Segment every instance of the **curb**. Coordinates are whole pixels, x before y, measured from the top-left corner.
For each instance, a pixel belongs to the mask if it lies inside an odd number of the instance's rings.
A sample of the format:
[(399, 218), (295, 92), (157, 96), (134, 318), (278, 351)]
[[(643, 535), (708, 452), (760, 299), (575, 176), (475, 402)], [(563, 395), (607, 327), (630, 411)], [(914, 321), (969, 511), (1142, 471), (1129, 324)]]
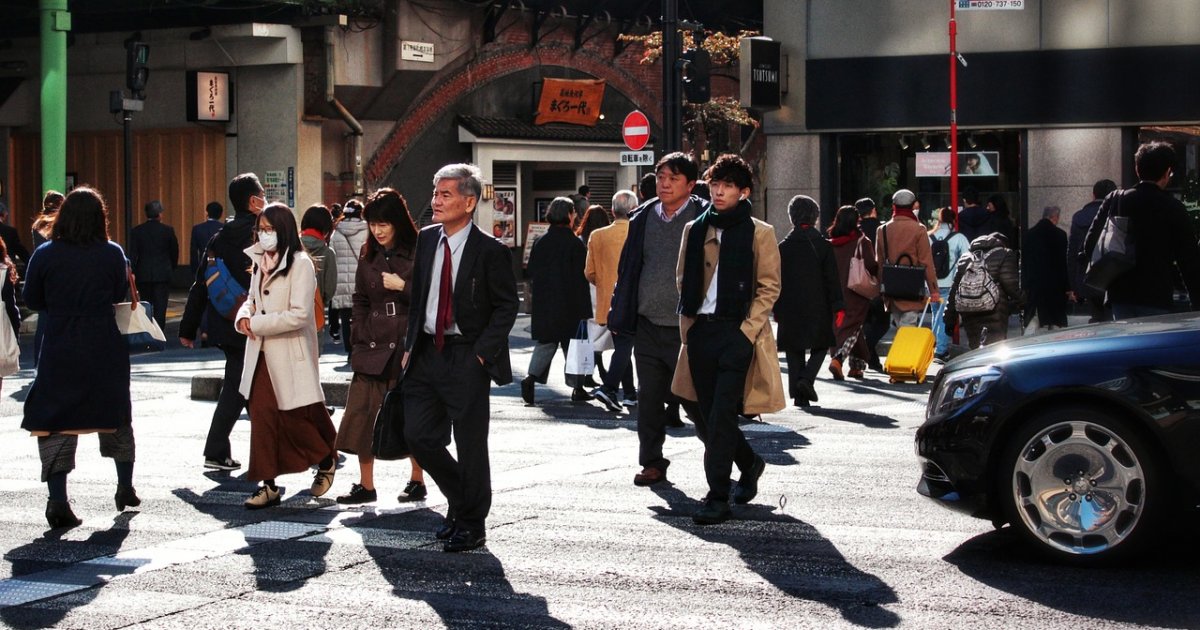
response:
[[(191, 381), (191, 400), (217, 401), (223, 381), (223, 377), (217, 376), (195, 375)], [(345, 407), (349, 385), (349, 382), (322, 382), (322, 389), (324, 393), (325, 403), (330, 406)]]

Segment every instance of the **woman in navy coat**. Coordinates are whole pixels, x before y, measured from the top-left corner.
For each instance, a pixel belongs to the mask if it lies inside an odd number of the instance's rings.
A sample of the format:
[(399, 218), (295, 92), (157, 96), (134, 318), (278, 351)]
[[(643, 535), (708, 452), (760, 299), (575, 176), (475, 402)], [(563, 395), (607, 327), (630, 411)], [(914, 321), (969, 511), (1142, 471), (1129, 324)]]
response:
[(25, 301), (45, 322), (37, 373), (25, 403), (22, 427), (37, 437), (42, 469), (41, 479), (50, 486), (46, 516), (51, 528), (81, 524), (67, 504), (66, 477), (73, 468), (79, 434), (99, 433), (101, 455), (115, 460), (118, 480), (115, 503), (118, 510), (141, 504), (133, 488), (134, 439), (131, 422), (130, 365), (127, 345), (116, 325), (113, 304), (124, 300), (128, 286), (128, 267), (122, 248), (108, 239), (106, 206), (99, 192), (83, 186), (72, 191), (63, 203), (48, 241), (37, 248), (29, 260), (23, 294)]

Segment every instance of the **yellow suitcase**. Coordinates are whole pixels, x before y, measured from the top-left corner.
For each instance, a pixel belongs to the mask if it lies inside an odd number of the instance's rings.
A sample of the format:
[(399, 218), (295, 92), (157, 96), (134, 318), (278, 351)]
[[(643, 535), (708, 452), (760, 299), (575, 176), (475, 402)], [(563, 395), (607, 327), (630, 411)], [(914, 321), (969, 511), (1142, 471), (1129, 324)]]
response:
[(928, 368), (934, 357), (935, 339), (933, 330), (921, 326), (925, 316), (930, 311), (928, 302), (917, 326), (905, 326), (898, 329), (885, 361), (885, 370), (888, 374), (892, 383), (908, 381), (924, 382)]

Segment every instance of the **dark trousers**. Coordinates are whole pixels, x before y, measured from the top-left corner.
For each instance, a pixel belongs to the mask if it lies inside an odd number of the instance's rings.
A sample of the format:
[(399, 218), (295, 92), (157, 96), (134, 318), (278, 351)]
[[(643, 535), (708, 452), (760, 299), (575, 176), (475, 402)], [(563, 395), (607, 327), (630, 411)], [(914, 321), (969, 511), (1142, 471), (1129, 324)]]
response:
[(168, 302), (170, 286), (170, 282), (149, 282), (137, 281), (136, 284), (141, 299), (150, 303), (153, 308), (154, 314), (154, 318), (165, 333), (166, 327), (166, 311), (168, 306)]
[(729, 321), (697, 321), (688, 331), (688, 361), (692, 378), (699, 400), (699, 412), (704, 421), (697, 425), (697, 432), (706, 431), (704, 465), (709, 488), (707, 498), (722, 501), (728, 500), (731, 489), (730, 475), (734, 464), (741, 470), (748, 470), (753, 464), (756, 457), (739, 426), (737, 418), (743, 395), (747, 372), (754, 353), (754, 345), (740, 330), (741, 320)]
[(245, 348), (235, 346), (219, 345), (226, 358), (224, 376), (216, 407), (213, 414), (204, 450), (205, 459), (223, 460), (231, 457), (230, 435), (247, 402), (239, 392), (240, 383), (244, 362)]
[(614, 350), (607, 371), (603, 376), (603, 385), (606, 390), (616, 393), (618, 385), (622, 387), (626, 398), (630, 399), (635, 392), (634, 373), (632, 362), (632, 354), (635, 340), (629, 335), (612, 334), (612, 335)]
[[(672, 326), (659, 326), (644, 317), (639, 317), (633, 347), (634, 357), (640, 382), (638, 412), (639, 458), (640, 465), (665, 471), (671, 462), (663, 457), (662, 448), (665, 441), (667, 416), (663, 406), (668, 402), (680, 402), (691, 417), (695, 420), (701, 417), (695, 403), (688, 401), (680, 401), (670, 390), (681, 344), (679, 328)], [(697, 434), (703, 441), (706, 435), (697, 424)]]
[(804, 351), (785, 351), (785, 357), (788, 367), (789, 395), (792, 399), (802, 398), (806, 399), (796, 385), (802, 381), (806, 382), (810, 385), (815, 384), (815, 379), (828, 352), (828, 348), (814, 348), (809, 350), (809, 356), (806, 362), (804, 356)]
[[(441, 352), (436, 351), (429, 335), (422, 335), (414, 348), (404, 380), (405, 437), (417, 462), (431, 476), (448, 500), (448, 517), (472, 532), (483, 533), (492, 498), (488, 444), (490, 413), (490, 377), (475, 355), (471, 342), (455, 343), (449, 340)], [(457, 451), (457, 461), (448, 450), (452, 435)]]
[(351, 352), (352, 347), (351, 338), (352, 308), (330, 308), (329, 310), (328, 323), (329, 330), (331, 335), (340, 333), (343, 346), (348, 356)]
[(880, 358), (878, 354), (878, 344), (887, 333), (891, 326), (890, 317), (884, 308), (882, 298), (875, 298), (869, 308), (863, 331), (869, 356), (868, 363), (876, 368), (880, 363)]

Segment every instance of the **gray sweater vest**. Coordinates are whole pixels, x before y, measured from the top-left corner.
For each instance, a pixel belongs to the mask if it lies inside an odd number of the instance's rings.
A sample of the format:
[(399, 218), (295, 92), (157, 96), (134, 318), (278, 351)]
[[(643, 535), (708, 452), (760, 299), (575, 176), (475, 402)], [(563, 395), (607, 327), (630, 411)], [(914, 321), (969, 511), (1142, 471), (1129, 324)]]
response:
[(677, 310), (679, 297), (676, 281), (676, 269), (683, 232), (688, 220), (677, 214), (672, 222), (664, 222), (654, 208), (647, 208), (646, 231), (643, 246), (643, 263), (638, 290), (638, 313), (657, 325), (675, 327), (679, 325)]

